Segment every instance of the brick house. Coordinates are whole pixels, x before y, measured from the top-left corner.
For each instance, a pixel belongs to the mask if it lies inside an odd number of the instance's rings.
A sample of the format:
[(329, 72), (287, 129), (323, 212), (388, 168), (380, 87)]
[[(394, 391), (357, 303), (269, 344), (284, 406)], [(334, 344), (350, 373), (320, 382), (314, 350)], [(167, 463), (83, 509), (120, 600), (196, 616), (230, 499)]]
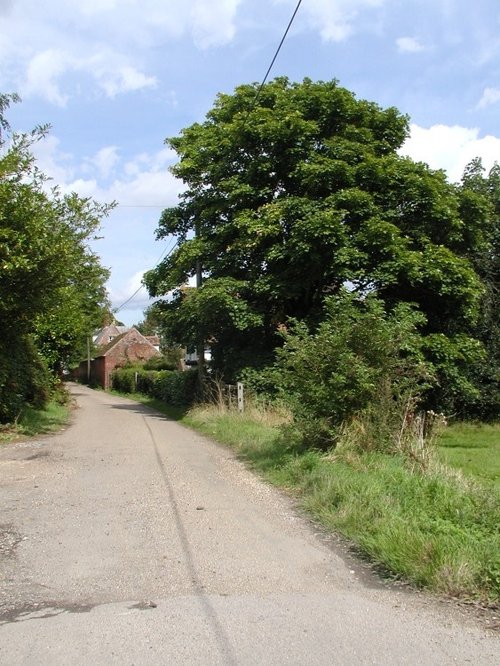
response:
[[(107, 330), (124, 328), (113, 326), (104, 328), (93, 341), (99, 346), (90, 364), (90, 383), (96, 384), (105, 389), (110, 388), (112, 371), (116, 368), (124, 366), (129, 363), (137, 363), (144, 362), (156, 356), (161, 356), (160, 352), (154, 344), (134, 328), (128, 328), (123, 332)], [(87, 361), (81, 361), (78, 371), (79, 379), (87, 379)]]

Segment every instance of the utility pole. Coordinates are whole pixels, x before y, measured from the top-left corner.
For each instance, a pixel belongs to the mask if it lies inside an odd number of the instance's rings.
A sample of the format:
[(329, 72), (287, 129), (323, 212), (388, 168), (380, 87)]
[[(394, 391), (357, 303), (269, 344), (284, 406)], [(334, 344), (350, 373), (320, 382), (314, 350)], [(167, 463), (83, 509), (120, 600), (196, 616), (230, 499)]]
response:
[[(198, 373), (200, 386), (203, 386), (205, 363), (205, 342), (202, 334), (200, 334), (197, 347), (198, 363)], [(198, 257), (196, 264), (196, 288), (199, 289), (202, 285), (202, 266), (201, 257)], [(198, 239), (200, 235), (200, 222), (197, 220), (195, 228), (195, 235)]]
[(90, 384), (91, 361), (90, 350), (90, 337), (88, 334), (87, 339), (87, 384)]

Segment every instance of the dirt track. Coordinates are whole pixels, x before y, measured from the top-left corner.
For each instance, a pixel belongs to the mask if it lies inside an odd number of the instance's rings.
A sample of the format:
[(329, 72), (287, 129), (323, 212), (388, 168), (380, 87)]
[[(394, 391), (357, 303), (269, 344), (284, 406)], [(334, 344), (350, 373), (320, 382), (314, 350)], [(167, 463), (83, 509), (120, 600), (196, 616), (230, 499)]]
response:
[(500, 664), (500, 638), (467, 615), (422, 595), (385, 586), (319, 534), (295, 512), (288, 499), (255, 478), (228, 451), (133, 402), (75, 385), (72, 389), (79, 404), (72, 425), (60, 435), (0, 447), (0, 664), (31, 664), (267, 664)]

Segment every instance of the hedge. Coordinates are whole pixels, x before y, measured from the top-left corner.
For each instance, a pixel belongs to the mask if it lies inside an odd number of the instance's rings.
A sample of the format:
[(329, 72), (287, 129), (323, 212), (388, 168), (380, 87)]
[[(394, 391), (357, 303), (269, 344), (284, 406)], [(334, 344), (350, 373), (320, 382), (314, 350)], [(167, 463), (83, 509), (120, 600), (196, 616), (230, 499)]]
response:
[(112, 375), (112, 387), (120, 392), (131, 393), (137, 391), (161, 400), (169, 405), (178, 406), (190, 405), (195, 401), (197, 378), (197, 370), (178, 371), (166, 370), (155, 371), (145, 369), (141, 367), (117, 368)]

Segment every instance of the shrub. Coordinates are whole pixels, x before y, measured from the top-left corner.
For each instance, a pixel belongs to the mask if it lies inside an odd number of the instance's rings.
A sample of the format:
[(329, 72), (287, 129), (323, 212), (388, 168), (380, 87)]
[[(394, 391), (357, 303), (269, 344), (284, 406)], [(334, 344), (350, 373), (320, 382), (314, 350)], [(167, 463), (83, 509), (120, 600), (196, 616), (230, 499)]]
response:
[(7, 423), (17, 420), (25, 405), (40, 409), (44, 408), (50, 398), (53, 385), (53, 379), (40, 355), (29, 337), (20, 335), (11, 340), (6, 336), (0, 341), (0, 423)]
[(136, 374), (139, 370), (134, 367), (128, 367), (115, 369), (112, 375), (112, 385), (114, 389), (126, 393), (133, 393), (136, 389)]
[(165, 351), (161, 357), (154, 357), (147, 361), (143, 366), (145, 370), (180, 370), (180, 363), (182, 352), (181, 348), (170, 348)]
[(195, 400), (198, 375), (197, 370), (190, 370), (182, 372), (177, 372), (165, 370), (157, 373), (153, 383), (153, 396), (173, 406), (180, 406), (192, 404)]
[(293, 321), (282, 332), (286, 344), (278, 350), (275, 376), (283, 398), (288, 404), (304, 440), (317, 447), (326, 448), (336, 443), (346, 424), (363, 414), (371, 424), (371, 447), (386, 447), (398, 430), (409, 400), (414, 402), (428, 384), (431, 376), (421, 354), (421, 338), (416, 328), (423, 320), (423, 316), (406, 304), (399, 305), (390, 313), (386, 313), (382, 301), (370, 296), (362, 300), (346, 292), (341, 292), (338, 296), (326, 299), (326, 316), (315, 332), (310, 332), (304, 322)]
[(113, 373), (112, 380), (113, 388), (124, 393), (132, 393), (136, 391), (149, 395), (173, 406), (191, 405), (195, 400), (197, 392), (197, 384), (198, 374), (196, 370), (181, 371), (163, 370), (158, 371), (135, 367), (116, 369)]
[(147, 370), (144, 368), (137, 372), (137, 379), (136, 390), (141, 393), (148, 395), (153, 395), (153, 388), (155, 379), (157, 372), (153, 370)]

